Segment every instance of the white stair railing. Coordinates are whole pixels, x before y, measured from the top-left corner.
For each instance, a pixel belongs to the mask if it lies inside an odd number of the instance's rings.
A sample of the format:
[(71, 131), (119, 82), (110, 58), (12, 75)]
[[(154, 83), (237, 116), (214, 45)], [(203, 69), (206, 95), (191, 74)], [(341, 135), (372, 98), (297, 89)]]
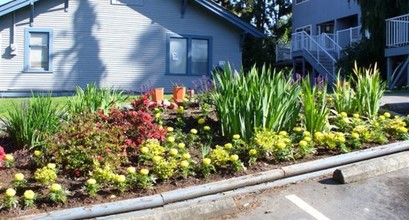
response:
[(409, 14), (408, 14), (400, 16), (391, 18), (386, 20), (386, 46), (390, 48), (393, 47), (399, 47), (409, 45)]
[[(336, 59), (325, 49), (320, 44), (316, 39), (317, 39), (317, 37), (313, 37), (308, 34), (304, 31), (302, 32), (298, 32), (293, 34), (292, 37), (292, 44), (293, 52), (298, 51), (304, 51), (311, 55), (317, 63), (320, 66), (326, 71), (328, 75), (332, 77), (334, 80), (335, 67)], [(322, 63), (322, 58), (324, 57), (328, 59), (331, 64), (331, 68), (329, 68), (324, 64), (326, 63)]]
[(357, 42), (358, 42), (362, 39), (361, 32), (361, 26), (355, 26), (357, 27), (353, 27), (346, 29), (337, 31), (336, 36), (336, 41), (338, 45), (342, 48), (344, 48), (352, 43)]

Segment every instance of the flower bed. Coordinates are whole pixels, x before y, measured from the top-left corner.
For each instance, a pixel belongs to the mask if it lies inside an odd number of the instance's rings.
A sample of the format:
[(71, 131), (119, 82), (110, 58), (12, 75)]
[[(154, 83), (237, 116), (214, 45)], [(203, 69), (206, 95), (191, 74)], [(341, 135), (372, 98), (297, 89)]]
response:
[[(267, 170), (300, 161), (309, 160), (373, 146), (392, 141), (409, 138), (408, 129), (409, 118), (393, 117), (387, 112), (381, 115), (373, 114), (377, 101), (373, 99), (379, 96), (379, 88), (374, 88), (370, 91), (359, 81), (349, 83), (356, 84), (355, 88), (339, 83), (333, 94), (327, 95), (324, 86), (313, 86), (306, 82), (293, 82), (281, 73), (271, 79), (268, 71), (257, 77), (257, 69), (247, 75), (229, 78), (234, 75), (227, 71), (216, 79), (215, 90), (200, 95), (177, 104), (166, 101), (159, 104), (151, 101), (148, 95), (143, 95), (138, 99), (131, 102), (132, 108), (120, 109), (115, 106), (115, 99), (120, 96), (105, 92), (101, 93), (91, 88), (81, 94), (81, 99), (74, 97), (64, 114), (51, 107), (47, 108), (53, 117), (44, 110), (47, 98), (39, 98), (28, 105), (29, 114), (23, 110), (17, 110), (6, 123), (8, 136), (4, 136), (1, 143), (9, 154), (0, 152), (3, 168), (0, 172), (2, 183), (2, 211), (5, 216), (33, 213), (154, 194), (191, 185)], [(377, 90), (360, 109), (350, 104), (366, 98), (356, 88), (362, 88), (366, 93)], [(37, 123), (34, 119), (40, 119), (46, 115), (47, 124)], [(22, 128), (35, 130), (21, 135)], [(373, 80), (371, 72), (362, 81)], [(252, 95), (245, 97), (248, 92), (261, 89)], [(350, 95), (349, 100), (340, 95), (345, 92)], [(251, 103), (261, 99), (263, 104)], [(282, 97), (286, 97), (286, 103), (282, 103)], [(274, 86), (282, 89), (273, 91)], [(13, 119), (23, 124), (13, 123)], [(102, 104), (104, 108), (95, 108)], [(291, 97), (285, 95), (290, 91)], [(236, 92), (225, 92), (229, 89)]]

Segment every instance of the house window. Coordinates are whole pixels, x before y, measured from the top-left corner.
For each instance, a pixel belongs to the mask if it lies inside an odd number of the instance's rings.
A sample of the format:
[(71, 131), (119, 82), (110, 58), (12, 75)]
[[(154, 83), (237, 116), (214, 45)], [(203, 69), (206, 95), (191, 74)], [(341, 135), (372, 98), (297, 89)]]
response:
[(168, 67), (168, 74), (191, 75), (206, 75), (210, 73), (211, 60), (210, 56), (211, 52), (211, 37), (185, 36), (169, 35), (168, 40), (168, 53), (167, 57)]
[(301, 27), (296, 29), (296, 32), (300, 32), (304, 31), (308, 34), (311, 35), (311, 25), (306, 25), (308, 26)]
[(52, 59), (51, 59), (53, 51), (52, 48), (53, 32), (51, 29), (35, 28), (27, 28), (25, 32), (25, 40), (24, 63), (24, 71), (29, 72), (48, 72), (52, 71)]

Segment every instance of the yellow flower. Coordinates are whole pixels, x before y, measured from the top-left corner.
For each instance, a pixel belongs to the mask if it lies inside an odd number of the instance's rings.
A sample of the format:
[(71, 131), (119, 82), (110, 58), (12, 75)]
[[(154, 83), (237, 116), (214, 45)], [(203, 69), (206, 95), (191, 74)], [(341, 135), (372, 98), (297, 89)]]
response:
[(204, 130), (206, 131), (210, 131), (211, 130), (210, 126), (204, 126)]
[(283, 142), (287, 144), (291, 142), (292, 141), (288, 138), (284, 138), (283, 141)]
[(176, 146), (178, 146), (178, 148), (183, 149), (185, 148), (185, 144), (184, 143), (180, 143)]
[(176, 140), (175, 139), (173, 136), (171, 136), (167, 138), (167, 142), (172, 143)]
[(223, 146), (227, 149), (231, 149), (233, 146), (231, 143), (227, 143)]
[(341, 120), (345, 123), (349, 123), (349, 119), (348, 118), (344, 118)]
[(255, 156), (257, 154), (257, 150), (256, 149), (253, 149), (249, 150), (249, 155), (251, 156)]
[(92, 185), (96, 184), (96, 180), (92, 178), (90, 180), (89, 178), (86, 182), (87, 185)]
[(311, 137), (307, 137), (309, 136), (303, 138), (305, 139), (302, 140), (309, 142), (312, 140)]
[(174, 128), (172, 127), (167, 127), (167, 131), (169, 132), (173, 132), (174, 130)]
[(156, 113), (155, 116), (155, 118), (160, 118), (161, 114), (160, 113)]
[(303, 134), (303, 136), (310, 136), (312, 134), (310, 132), (306, 131), (304, 131)]
[(188, 102), (189, 100), (190, 99), (184, 98), (183, 97), (183, 102)]
[(341, 112), (340, 115), (342, 117), (347, 117), (348, 116), (346, 112)]
[(277, 148), (281, 149), (281, 150), (285, 148), (286, 147), (285, 143), (281, 142), (278, 142), (277, 144)]
[(299, 142), (299, 144), (302, 148), (303, 147), (307, 146), (308, 144), (306, 141), (302, 140)]
[(14, 197), (16, 195), (16, 191), (14, 189), (10, 188), (8, 188), (5, 193), (6, 195), (6, 196), (10, 197)]
[(206, 166), (211, 164), (211, 159), (209, 158), (204, 158), (203, 160), (203, 164)]
[(184, 160), (180, 162), (180, 166), (183, 168), (187, 168), (189, 166), (189, 162), (185, 160)]
[(178, 150), (174, 148), (173, 148), (169, 150), (169, 154), (173, 156), (177, 155), (178, 154)]
[(153, 157), (152, 160), (156, 163), (157, 163), (163, 158), (161, 156), (157, 156), (157, 155)]
[(116, 181), (120, 183), (122, 183), (126, 181), (126, 177), (123, 175), (117, 175), (116, 177)]
[(354, 114), (353, 115), (354, 118), (359, 118), (360, 116), (360, 115), (356, 113)]
[(279, 134), (281, 136), (287, 136), (288, 133), (285, 131), (280, 131)]
[(184, 153), (182, 156), (183, 159), (190, 159), (191, 157), (192, 156), (188, 153)]
[(316, 132), (315, 131), (314, 136), (317, 140), (320, 140), (323, 136), (324, 135), (320, 132)]
[(235, 134), (234, 136), (233, 134), (233, 139), (236, 140), (240, 139), (240, 135), (239, 134)]
[(20, 181), (24, 180), (25, 177), (24, 176), (22, 173), (18, 173), (16, 174), (15, 174), (14, 178), (16, 181)]
[(56, 168), (56, 164), (52, 163), (48, 163), (47, 166), (49, 169), (55, 169)]
[(14, 157), (10, 154), (6, 154), (5, 158), (7, 162), (8, 161), (13, 161), (14, 159)]
[(39, 156), (41, 155), (41, 151), (37, 150), (35, 150), (34, 153), (34, 155), (38, 157)]
[(149, 148), (147, 147), (142, 147), (140, 150), (142, 154), (145, 154), (149, 152)]
[(385, 112), (384, 115), (386, 118), (390, 118), (391, 116), (392, 115), (388, 112)]
[(293, 130), (296, 132), (301, 132), (302, 130), (302, 128), (300, 127), (295, 127)]
[(230, 156), (230, 160), (233, 161), (233, 162), (238, 160), (239, 158), (239, 156), (235, 154)]
[(341, 136), (339, 137), (338, 138), (339, 142), (344, 143), (346, 141), (345, 137)]
[(60, 184), (57, 184), (55, 183), (51, 185), (51, 191), (54, 192), (60, 191), (62, 188)]
[(355, 132), (353, 132), (352, 134), (351, 132), (351, 137), (354, 139), (358, 139), (359, 138), (359, 134)]
[(132, 174), (134, 174), (136, 171), (135, 167), (131, 167), (133, 166), (127, 168), (127, 173)]
[(192, 134), (197, 134), (199, 132), (195, 129), (191, 129), (190, 132)]
[(140, 172), (140, 174), (144, 175), (148, 175), (149, 174), (149, 170), (147, 169), (141, 169)]
[(29, 200), (33, 200), (35, 196), (35, 193), (31, 190), (26, 190), (24, 193), (24, 199)]
[(205, 123), (205, 119), (204, 118), (200, 118), (198, 121), (198, 124), (204, 124)]

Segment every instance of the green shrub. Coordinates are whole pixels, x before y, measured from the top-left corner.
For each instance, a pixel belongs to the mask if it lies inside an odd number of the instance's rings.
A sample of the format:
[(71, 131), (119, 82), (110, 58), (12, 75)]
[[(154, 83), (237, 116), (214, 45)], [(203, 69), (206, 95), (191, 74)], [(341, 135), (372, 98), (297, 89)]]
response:
[(355, 64), (354, 72), (355, 76), (354, 82), (355, 84), (355, 104), (357, 107), (357, 111), (359, 114), (368, 116), (369, 118), (373, 119), (377, 116), (379, 108), (379, 104), (384, 92), (386, 88), (386, 83), (381, 79), (379, 71), (376, 65), (372, 68), (365, 69), (361, 68), (358, 68), (356, 62)]
[[(307, 131), (313, 134), (317, 131), (322, 131), (326, 128), (328, 124), (328, 120), (329, 110), (327, 107), (326, 98), (326, 89), (321, 90), (316, 86), (312, 86), (310, 82), (309, 78), (307, 78), (302, 80), (302, 88), (303, 94), (302, 92), (301, 98), (303, 106), (304, 116), (302, 120)], [(326, 85), (323, 87), (326, 88)]]
[(124, 96), (123, 92), (112, 89), (104, 89), (106, 88), (101, 89), (97, 88), (96, 83), (91, 84), (87, 84), (85, 90), (77, 86), (76, 92), (74, 96), (68, 99), (67, 104), (67, 108), (69, 112), (73, 114), (77, 113), (81, 113), (85, 111), (89, 111), (93, 113), (99, 110), (106, 112), (112, 108), (118, 107), (118, 103), (119, 104), (127, 100), (128, 96)]
[(288, 131), (294, 127), (300, 111), (300, 107), (299, 98), (300, 90), (298, 85), (293, 84), (291, 79), (285, 77), (284, 72), (272, 72), (271, 69), (263, 68), (260, 72), (254, 67), (246, 74), (233, 73), (231, 67), (226, 67), (223, 72), (219, 72), (214, 75), (215, 91), (213, 98), (215, 103), (217, 113), (221, 123), (222, 133), (226, 136), (232, 136), (235, 134), (240, 134), (246, 142), (253, 136), (254, 130), (257, 127), (270, 129), (274, 131), (286, 130)]
[(4, 122), (6, 130), (9, 136), (13, 141), (16, 147), (21, 148), (28, 148), (30, 149), (38, 147), (43, 140), (45, 135), (48, 133), (53, 134), (59, 126), (59, 123), (61, 112), (58, 106), (52, 104), (51, 94), (44, 96), (33, 94), (31, 99), (28, 100), (20, 105), (14, 105), (14, 107), (8, 111), (8, 117), (2, 121)]
[(336, 82), (335, 81), (334, 86), (333, 101), (335, 110), (339, 113), (344, 112), (345, 112), (351, 115), (355, 113), (356, 112), (355, 97), (355, 90), (352, 88), (351, 79), (349, 79), (343, 80), (340, 75), (341, 74), (338, 74)]
[(122, 127), (110, 124), (99, 119), (97, 114), (90, 113), (74, 114), (71, 119), (66, 122), (62, 123), (61, 127), (56, 133), (49, 136), (44, 143), (46, 149), (45, 153), (49, 159), (56, 163), (61, 165), (64, 170), (73, 171), (77, 175), (83, 174), (93, 169), (96, 160), (102, 166), (111, 165), (113, 169), (117, 169), (125, 159), (126, 147), (125, 142), (126, 138), (124, 133)]

